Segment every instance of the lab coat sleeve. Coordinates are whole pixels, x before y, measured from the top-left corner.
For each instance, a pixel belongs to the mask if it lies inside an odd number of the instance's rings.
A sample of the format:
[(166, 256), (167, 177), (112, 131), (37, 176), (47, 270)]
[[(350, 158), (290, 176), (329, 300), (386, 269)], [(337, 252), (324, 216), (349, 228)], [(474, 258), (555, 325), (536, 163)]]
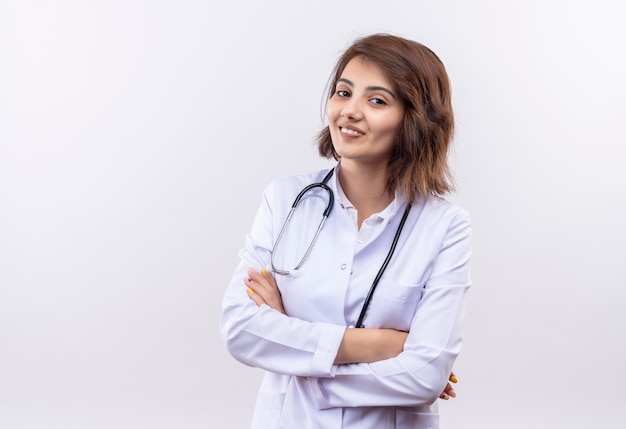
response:
[(417, 406), (431, 404), (437, 399), (446, 384), (455, 359), (460, 351), (462, 336), (462, 321), (464, 313), (466, 292), (471, 284), (469, 266), (471, 250), (471, 234), (469, 217), (465, 211), (460, 211), (450, 221), (448, 229), (417, 308), (403, 352), (394, 358), (369, 364), (363, 363), (336, 366), (334, 378), (310, 378), (308, 382), (313, 391), (318, 408), (374, 406)]
[(275, 185), (270, 185), (266, 190), (251, 231), (247, 237), (245, 247), (240, 253), (240, 261), (231, 280), (224, 297), (220, 327), (222, 336), (228, 350), (234, 358), (244, 364), (287, 375), (322, 377), (332, 376), (335, 368), (333, 364), (346, 327), (326, 323), (314, 323), (284, 315), (266, 305), (257, 306), (248, 296), (244, 282), (248, 267), (253, 267), (258, 271), (269, 265), (273, 238), (273, 226), (272, 209)]

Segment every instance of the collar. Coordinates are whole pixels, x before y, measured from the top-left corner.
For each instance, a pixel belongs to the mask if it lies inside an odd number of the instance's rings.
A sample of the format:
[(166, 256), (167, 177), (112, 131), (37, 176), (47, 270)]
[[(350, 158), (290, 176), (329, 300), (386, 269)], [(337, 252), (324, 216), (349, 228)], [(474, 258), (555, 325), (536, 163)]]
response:
[[(339, 161), (335, 167), (334, 173), (330, 181), (336, 196), (336, 203), (343, 209), (352, 210), (356, 211), (356, 209), (345, 194), (342, 188), (339, 179), (340, 163)], [(405, 198), (403, 198), (401, 194), (396, 191), (392, 202), (385, 208), (381, 212), (373, 214), (372, 218), (376, 217), (383, 221), (386, 220), (391, 221), (398, 212), (405, 207), (406, 203)]]

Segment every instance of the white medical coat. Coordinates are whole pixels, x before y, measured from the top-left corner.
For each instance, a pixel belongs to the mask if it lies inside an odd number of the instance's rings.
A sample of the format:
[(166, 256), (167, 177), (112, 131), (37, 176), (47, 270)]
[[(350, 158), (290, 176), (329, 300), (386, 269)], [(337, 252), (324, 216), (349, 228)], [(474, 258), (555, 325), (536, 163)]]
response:
[[(223, 301), (221, 331), (229, 352), (242, 363), (267, 370), (258, 395), (252, 427), (265, 429), (346, 428), (405, 428), (438, 429), (437, 398), (443, 389), (461, 346), (464, 300), (470, 281), (471, 234), (469, 216), (463, 209), (435, 196), (414, 201), (393, 257), (378, 286), (364, 321), (364, 328), (390, 328), (409, 332), (403, 352), (397, 357), (379, 362), (341, 365), (333, 364), (345, 330), (356, 322), (367, 292), (387, 254), (406, 205), (399, 195), (388, 208), (364, 222), (360, 233), (334, 173), (328, 184), (335, 194), (334, 208), (297, 277), (275, 275), (287, 316), (264, 305), (259, 307), (248, 297), (244, 281), (249, 266), (257, 270), (270, 266), (271, 250), (295, 197), (305, 186), (322, 180), (327, 171), (276, 180), (268, 186)], [(316, 187), (301, 201), (274, 256), (275, 268), (292, 270), (304, 254), (319, 223), (328, 198), (326, 192)]]

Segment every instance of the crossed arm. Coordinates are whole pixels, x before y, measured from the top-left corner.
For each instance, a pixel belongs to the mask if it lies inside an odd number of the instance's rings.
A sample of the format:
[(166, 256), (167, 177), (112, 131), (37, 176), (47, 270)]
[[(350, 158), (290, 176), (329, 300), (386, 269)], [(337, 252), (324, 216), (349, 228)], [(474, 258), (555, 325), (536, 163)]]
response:
[[(358, 329), (346, 329), (334, 363), (338, 364), (359, 363), (369, 363), (392, 358), (402, 353), (408, 333), (392, 329), (360, 328)], [(244, 282), (247, 287), (248, 296), (259, 306), (264, 304), (283, 314), (286, 314), (283, 305), (281, 296), (273, 276), (263, 269), (261, 274), (250, 268)], [(451, 373), (447, 384), (439, 397), (445, 400), (456, 397), (456, 393), (450, 382), (456, 383), (455, 373)]]

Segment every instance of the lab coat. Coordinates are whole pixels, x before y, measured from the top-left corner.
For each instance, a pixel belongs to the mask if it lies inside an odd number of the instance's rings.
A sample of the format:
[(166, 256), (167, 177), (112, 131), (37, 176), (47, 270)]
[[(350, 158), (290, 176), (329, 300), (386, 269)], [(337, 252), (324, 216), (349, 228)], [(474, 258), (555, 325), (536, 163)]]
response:
[[(268, 186), (223, 301), (221, 332), (228, 350), (239, 362), (266, 370), (258, 395), (252, 427), (265, 429), (344, 428), (366, 429), (399, 428), (437, 429), (438, 425), (437, 399), (443, 389), (461, 347), (463, 317), (466, 292), (470, 286), (471, 231), (468, 212), (435, 195), (414, 201), (391, 262), (379, 283), (364, 321), (365, 328), (390, 328), (409, 332), (403, 352), (394, 358), (378, 362), (338, 365), (333, 364), (345, 330), (355, 323), (368, 290), (387, 254), (406, 205), (399, 195), (385, 210), (367, 219), (359, 231), (355, 219), (355, 212), (341, 189), (335, 172), (328, 183), (335, 196), (334, 207), (324, 227), (297, 276), (275, 275), (287, 316), (264, 305), (258, 306), (248, 297), (244, 280), (249, 266), (259, 270), (269, 267), (272, 248), (295, 197), (305, 186), (322, 180), (328, 171), (275, 180)], [(325, 191), (315, 188), (303, 198), (275, 252), (274, 265), (279, 269), (293, 269), (304, 254), (319, 223), (328, 198)]]

